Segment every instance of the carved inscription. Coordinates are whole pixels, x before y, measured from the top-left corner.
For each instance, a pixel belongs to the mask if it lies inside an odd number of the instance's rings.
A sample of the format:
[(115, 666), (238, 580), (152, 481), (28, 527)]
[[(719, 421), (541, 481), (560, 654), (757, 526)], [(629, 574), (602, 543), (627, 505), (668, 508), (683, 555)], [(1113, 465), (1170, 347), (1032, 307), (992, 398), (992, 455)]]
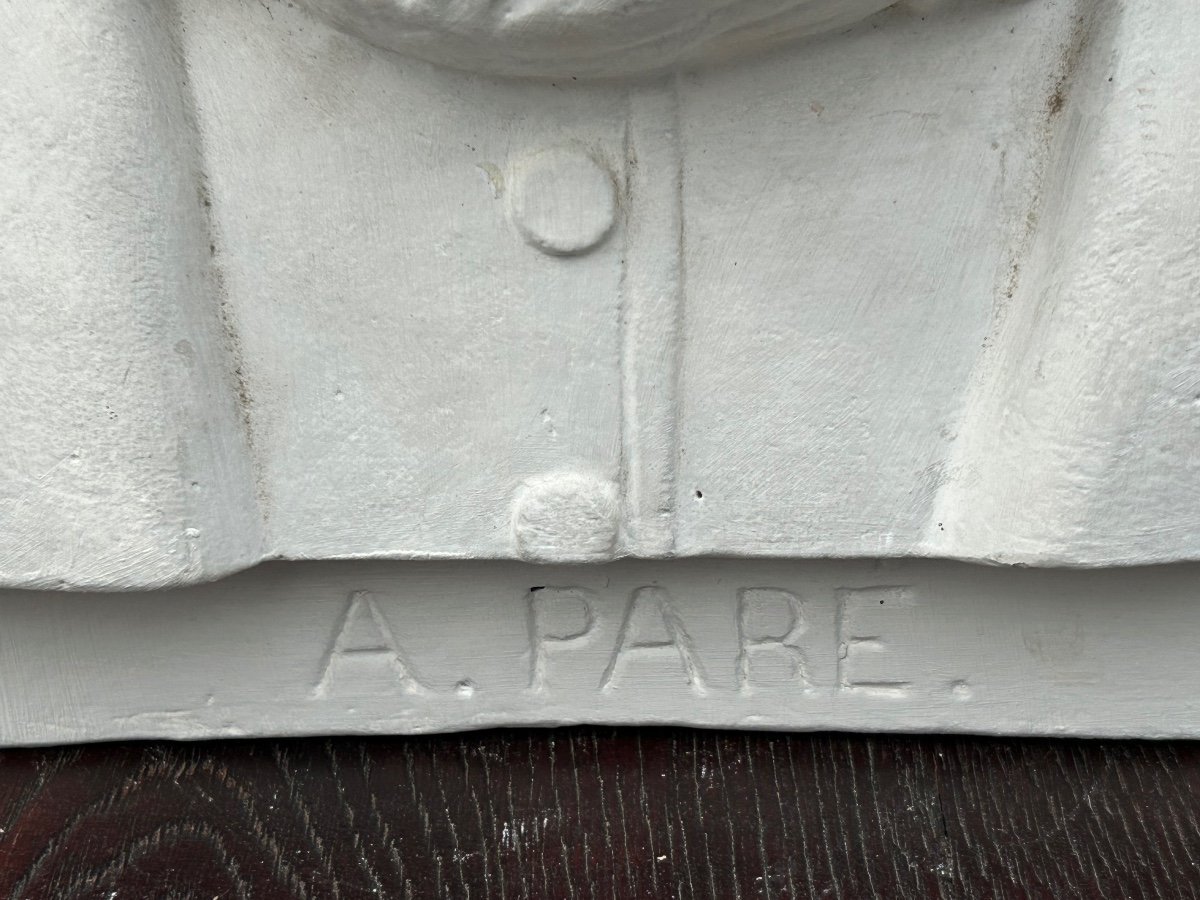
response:
[(677, 656), (683, 673), (694, 692), (703, 695), (706, 689), (704, 672), (692, 641), (667, 592), (661, 587), (641, 587), (634, 591), (627, 606), (616, 644), (600, 682), (601, 690), (612, 690), (620, 671), (632, 665), (638, 657), (654, 660), (670, 659)]
[(863, 588), (842, 588), (835, 592), (837, 607), (837, 691), (865, 694), (883, 698), (904, 698), (910, 693), (911, 683), (892, 676), (886, 653), (893, 628), (901, 627), (913, 604), (911, 589), (903, 586), (876, 586)]
[[(550, 699), (588, 686), (604, 695), (651, 685), (674, 692), (682, 688), (697, 698), (734, 694), (758, 698), (809, 696), (901, 700), (930, 685), (930, 675), (913, 662), (919, 604), (911, 586), (887, 585), (796, 590), (770, 585), (728, 588), (727, 601), (711, 598), (702, 606), (680, 588), (652, 584), (618, 590), (567, 584), (529, 587), (522, 598), (524, 626), (512, 622), (502, 610), (492, 624), (496, 643), (467, 640), (462, 656), (447, 655), (446, 645), (438, 645), (438, 656), (421, 657), (428, 647), (400, 642), (391, 624), (400, 615), (368, 590), (351, 591), (333, 627), (311, 696), (325, 698), (338, 686), (359, 696), (382, 692), (470, 701), (480, 692), (514, 690)], [(962, 703), (973, 696), (967, 680), (940, 673), (947, 696)], [(492, 685), (498, 660), (510, 672)], [(524, 659), (524, 673), (510, 662)]]
[(428, 688), (417, 676), (405, 653), (395, 638), (373, 595), (367, 591), (355, 591), (350, 595), (343, 613), (339, 620), (321, 667), (321, 675), (313, 691), (315, 697), (326, 697), (343, 670), (358, 669), (354, 674), (346, 673), (348, 678), (359, 679), (364, 677), (363, 668), (370, 668), (375, 676), (385, 673), (393, 685), (408, 694), (424, 693)]
[(530, 648), (530, 660), (529, 689), (537, 694), (545, 691), (548, 661), (551, 657), (583, 642), (592, 630), (595, 620), (592, 604), (594, 592), (578, 587), (538, 587), (530, 590), (528, 604), (528, 621)]
[(737, 683), (739, 691), (748, 692), (751, 688), (754, 674), (772, 664), (775, 668), (782, 661), (786, 671), (783, 681), (795, 681), (807, 687), (809, 683), (805, 655), (798, 644), (806, 628), (799, 599), (790, 592), (775, 588), (744, 588), (737, 592), (737, 625), (739, 649), (737, 659)]

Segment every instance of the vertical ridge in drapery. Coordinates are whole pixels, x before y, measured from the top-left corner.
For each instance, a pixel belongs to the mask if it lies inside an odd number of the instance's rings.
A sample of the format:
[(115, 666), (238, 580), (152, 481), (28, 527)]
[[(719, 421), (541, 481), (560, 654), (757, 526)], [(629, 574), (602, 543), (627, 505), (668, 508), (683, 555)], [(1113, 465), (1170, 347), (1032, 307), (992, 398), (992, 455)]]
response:
[(631, 88), (626, 140), (625, 212), (627, 217), (622, 288), (622, 366), (623, 470), (625, 496), (624, 549), (628, 553), (645, 557), (672, 556), (674, 549), (677, 456), (679, 451), (676, 423), (685, 294), (683, 210), (683, 172), (677, 76), (663, 82)]
[[(1178, 559), (1193, 553), (1200, 527), (1197, 511), (1200, 459), (1180, 448), (1196, 444), (1200, 327), (1193, 259), (1200, 228), (1194, 187), (1178, 177), (1200, 166), (1200, 142), (1195, 141), (1196, 97), (1177, 88), (1200, 77), (1195, 56), (1162, 27), (1166, 11), (1113, 1), (1082, 6), (1077, 38), (1064, 54), (1063, 68), (1046, 104), (1051, 154), (1035, 228), (1004, 318), (997, 324), (994, 348), (976, 370), (952, 466), (926, 529), (926, 554), (1043, 564), (1121, 565)], [(1200, 25), (1200, 13), (1187, 1), (1172, 3), (1175, 20)]]

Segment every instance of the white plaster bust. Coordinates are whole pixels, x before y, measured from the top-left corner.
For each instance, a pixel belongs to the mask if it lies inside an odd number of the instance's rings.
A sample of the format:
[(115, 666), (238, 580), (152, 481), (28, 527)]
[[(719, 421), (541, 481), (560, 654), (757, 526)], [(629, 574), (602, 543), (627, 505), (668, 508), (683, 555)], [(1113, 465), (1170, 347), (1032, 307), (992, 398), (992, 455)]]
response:
[(1028, 565), (1127, 565), (1200, 558), (1199, 154), (1200, 61), (1186, 37), (1200, 28), (1194, 1), (998, 0), (745, 0), (474, 2), (45, 0), (0, 12), (0, 287), (5, 333), (0, 355), (0, 585), (116, 589), (207, 581), (270, 558), (517, 558), (592, 562), (621, 556), (940, 557)]

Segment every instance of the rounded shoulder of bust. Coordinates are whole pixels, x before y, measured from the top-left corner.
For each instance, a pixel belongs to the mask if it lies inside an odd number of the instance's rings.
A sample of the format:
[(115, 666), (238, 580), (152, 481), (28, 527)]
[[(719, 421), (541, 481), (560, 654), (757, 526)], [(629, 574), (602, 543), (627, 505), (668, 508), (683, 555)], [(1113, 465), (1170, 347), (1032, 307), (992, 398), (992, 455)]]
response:
[(342, 28), (376, 45), (455, 68), (512, 76), (567, 76), (611, 78), (641, 74), (758, 47), (842, 27), (893, 4), (896, 0), (301, 0), (307, 6)]

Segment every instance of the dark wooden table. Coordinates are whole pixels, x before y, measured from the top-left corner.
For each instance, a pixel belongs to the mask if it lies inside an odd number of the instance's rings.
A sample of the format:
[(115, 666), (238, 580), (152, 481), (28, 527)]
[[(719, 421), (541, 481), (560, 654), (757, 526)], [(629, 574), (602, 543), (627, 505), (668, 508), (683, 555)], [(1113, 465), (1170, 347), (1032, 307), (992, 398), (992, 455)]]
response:
[(0, 760), (0, 896), (30, 898), (501, 898), (847, 898), (1189, 897), (1200, 891), (1200, 744), (757, 734), (671, 730), (574, 729), (559, 731), (512, 731), (416, 738), (127, 744), (2, 752)]

